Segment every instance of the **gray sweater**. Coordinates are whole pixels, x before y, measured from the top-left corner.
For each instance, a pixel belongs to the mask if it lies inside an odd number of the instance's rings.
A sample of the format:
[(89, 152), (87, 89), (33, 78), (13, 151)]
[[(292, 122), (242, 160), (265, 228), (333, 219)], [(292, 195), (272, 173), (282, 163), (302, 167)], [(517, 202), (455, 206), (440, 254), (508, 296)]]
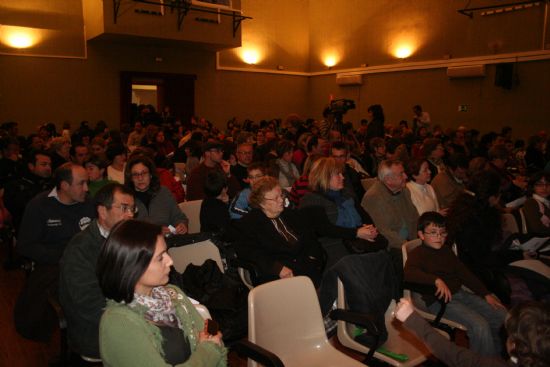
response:
[(136, 219), (147, 221), (158, 225), (167, 226), (171, 225), (175, 227), (178, 224), (183, 222), (187, 223), (188, 220), (186, 216), (180, 209), (171, 192), (165, 186), (160, 186), (159, 190), (154, 194), (150, 201), (148, 209), (143, 202), (136, 198), (136, 204), (138, 211)]

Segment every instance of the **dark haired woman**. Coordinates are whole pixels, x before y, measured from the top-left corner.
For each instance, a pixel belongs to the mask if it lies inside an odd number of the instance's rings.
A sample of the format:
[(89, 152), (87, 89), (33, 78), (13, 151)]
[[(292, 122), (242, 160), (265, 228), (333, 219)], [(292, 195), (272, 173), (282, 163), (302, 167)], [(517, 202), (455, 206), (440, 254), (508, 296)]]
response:
[(166, 251), (166, 246), (161, 227), (150, 223), (133, 220), (122, 221), (114, 227), (102, 248), (98, 259), (97, 272), (100, 286), (108, 302), (100, 323), (100, 350), (102, 360), (105, 366), (205, 366), (219, 367), (226, 366), (226, 349), (222, 346), (221, 333), (210, 335), (204, 331), (204, 321), (184, 293), (176, 286), (166, 286), (172, 260)]
[(160, 185), (160, 182), (155, 165), (151, 159), (144, 155), (136, 155), (129, 160), (125, 168), (125, 185), (134, 190), (136, 202), (136, 207), (138, 208), (137, 219), (148, 221), (162, 226), (165, 233), (183, 234), (187, 232), (187, 219), (184, 213), (180, 210), (174, 197), (170, 191), (165, 187)]

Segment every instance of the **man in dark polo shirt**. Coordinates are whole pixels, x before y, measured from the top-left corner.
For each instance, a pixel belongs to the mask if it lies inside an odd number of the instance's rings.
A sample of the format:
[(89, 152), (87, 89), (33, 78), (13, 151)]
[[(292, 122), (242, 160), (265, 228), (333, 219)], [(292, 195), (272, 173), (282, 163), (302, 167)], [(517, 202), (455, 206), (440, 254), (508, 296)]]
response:
[(14, 313), (16, 330), (23, 336), (35, 340), (49, 340), (56, 322), (55, 315), (48, 302), (48, 297), (56, 298), (57, 294), (59, 269), (59, 261), (67, 243), (74, 235), (87, 227), (95, 216), (93, 205), (87, 197), (87, 184), (88, 176), (86, 170), (81, 166), (70, 163), (64, 163), (56, 169), (54, 177), (55, 189), (40, 193), (29, 202), (25, 210), (20, 226), (16, 248), (19, 254), (31, 260), (34, 264), (34, 268), (29, 275), (24, 288), (16, 303)]

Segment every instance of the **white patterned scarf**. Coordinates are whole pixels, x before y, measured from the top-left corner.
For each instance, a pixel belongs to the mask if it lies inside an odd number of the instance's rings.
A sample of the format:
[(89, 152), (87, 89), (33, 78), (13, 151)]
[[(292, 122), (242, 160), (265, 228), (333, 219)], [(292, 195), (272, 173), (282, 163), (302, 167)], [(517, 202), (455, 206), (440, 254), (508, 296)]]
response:
[(134, 293), (134, 300), (128, 305), (130, 308), (143, 307), (146, 309), (144, 315), (145, 319), (155, 324), (181, 328), (181, 322), (177, 316), (175, 308), (172, 302), (171, 296), (168, 290), (162, 286), (152, 288), (151, 296), (147, 296), (136, 293)]

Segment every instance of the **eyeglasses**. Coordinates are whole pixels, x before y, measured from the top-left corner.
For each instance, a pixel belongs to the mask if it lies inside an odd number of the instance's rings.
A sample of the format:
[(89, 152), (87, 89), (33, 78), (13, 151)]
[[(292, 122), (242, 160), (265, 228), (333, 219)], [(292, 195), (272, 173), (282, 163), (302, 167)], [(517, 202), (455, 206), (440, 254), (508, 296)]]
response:
[(431, 232), (424, 232), (425, 235), (432, 237), (439, 237), (444, 238), (442, 237), (447, 237), (448, 233), (446, 231), (436, 232), (438, 231), (435, 231)]
[(252, 180), (261, 178), (265, 176), (264, 174), (259, 174), (261, 175), (249, 176), (248, 175), (248, 179), (251, 179)]
[(238, 154), (247, 155), (251, 155), (254, 153), (251, 151), (237, 151)]
[(284, 196), (282, 195), (280, 195), (274, 198), (270, 198), (264, 197), (265, 200), (278, 201), (284, 201)]
[(550, 183), (544, 182), (537, 182), (539, 183), (535, 183), (534, 186), (537, 187), (550, 187)]
[(118, 205), (111, 205), (111, 207), (117, 208), (121, 210), (122, 212), (126, 212), (132, 214), (137, 214), (138, 210), (139, 209), (135, 206), (133, 206), (126, 204), (122, 204)]
[(137, 172), (131, 173), (131, 177), (134, 178), (139, 178), (144, 177), (148, 175), (149, 175), (149, 171), (144, 171), (140, 172)]

